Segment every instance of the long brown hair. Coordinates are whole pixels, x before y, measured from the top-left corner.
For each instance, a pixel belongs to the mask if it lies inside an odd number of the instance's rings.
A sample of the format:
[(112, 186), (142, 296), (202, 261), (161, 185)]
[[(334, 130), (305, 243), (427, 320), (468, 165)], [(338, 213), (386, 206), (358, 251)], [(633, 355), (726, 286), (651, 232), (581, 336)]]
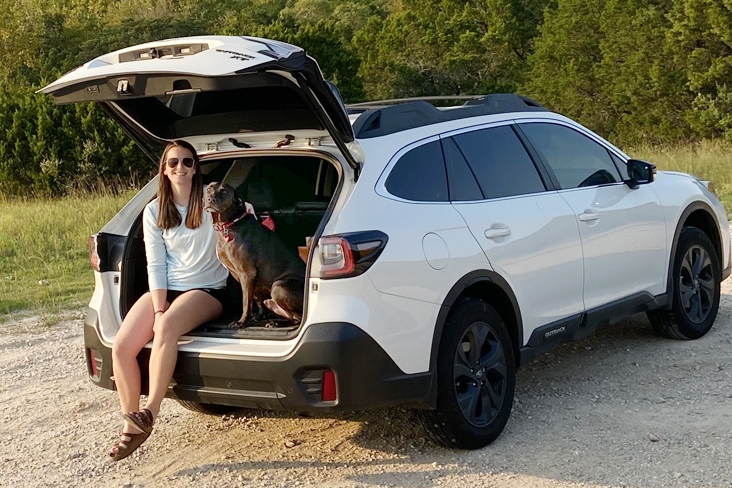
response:
[(159, 166), (159, 184), (157, 197), (159, 210), (157, 221), (157, 226), (162, 229), (169, 229), (179, 226), (182, 220), (173, 200), (172, 189), (170, 181), (164, 174), (168, 151), (175, 147), (181, 147), (189, 151), (193, 155), (195, 172), (193, 176), (185, 225), (191, 229), (197, 229), (202, 223), (202, 212), (203, 186), (198, 155), (191, 144), (182, 140), (176, 140), (169, 143), (163, 152)]

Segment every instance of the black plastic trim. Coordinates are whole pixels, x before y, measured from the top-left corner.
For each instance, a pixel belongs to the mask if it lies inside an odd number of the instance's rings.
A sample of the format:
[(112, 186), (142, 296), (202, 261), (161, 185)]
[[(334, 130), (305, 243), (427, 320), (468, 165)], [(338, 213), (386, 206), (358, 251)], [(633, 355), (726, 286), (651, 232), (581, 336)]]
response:
[(542, 180), (547, 191), (551, 191), (561, 189), (554, 174), (547, 169), (547, 164), (542, 157), (530, 142), (528, 138), (517, 123), (513, 123), (511, 127), (529, 155)]
[(477, 270), (469, 273), (459, 280), (448, 293), (439, 311), (433, 335), (430, 358), (430, 367), (432, 371), (436, 367), (437, 355), (442, 334), (447, 316), (453, 304), (466, 289), (475, 284), (481, 282), (490, 282), (500, 287), (503, 292), (507, 295), (512, 306), (516, 323), (516, 331), (518, 342), (517, 346), (523, 345), (523, 330), (521, 314), (516, 297), (505, 279), (496, 272), (488, 270)]
[(485, 96), (482, 100), (472, 100), (462, 106), (441, 111), (426, 101), (410, 102), (376, 109), (368, 110), (360, 115), (353, 124), (353, 130), (357, 139), (365, 139), (393, 134), (406, 130), (443, 122), (473, 117), (503, 113), (536, 112), (544, 112), (548, 110), (530, 99), (514, 94), (494, 94)]
[[(313, 323), (304, 332), (295, 350), (284, 358), (265, 358), (234, 356), (205, 356), (195, 353), (179, 352), (172, 384), (166, 396), (189, 401), (274, 410), (286, 410), (298, 412), (347, 411), (394, 405), (428, 408), (426, 400), (433, 378), (430, 372), (405, 374), (370, 336), (352, 323)], [(104, 346), (99, 338), (96, 312), (90, 309), (85, 320), (85, 349), (92, 349), (102, 357), (102, 372), (98, 381), (92, 381), (98, 386), (113, 390), (111, 347)], [(332, 370), (336, 376), (337, 401), (323, 402), (313, 394), (313, 372), (317, 373), (326, 369)], [(147, 390), (147, 365), (150, 350), (144, 348), (137, 360), (141, 363), (143, 395)]]
[(640, 292), (615, 301), (552, 323), (538, 328), (533, 332), (526, 346), (519, 349), (521, 366), (565, 343), (584, 338), (599, 329), (613, 324), (636, 313), (648, 311), (664, 307), (669, 301), (669, 296), (665, 294), (654, 296), (646, 292)]
[(573, 337), (577, 330), (581, 326), (584, 313), (579, 313), (535, 329), (525, 347), (536, 347), (544, 343), (549, 342), (557, 345), (567, 341), (566, 337)]
[[(695, 201), (690, 204), (682, 213), (677, 223), (674, 235), (669, 258), (669, 263), (666, 292), (670, 294), (673, 289), (673, 268), (679, 237), (686, 221), (691, 214), (698, 210), (702, 210), (708, 213), (716, 228), (720, 240), (716, 243), (720, 249), (725, 249), (721, 240), (722, 233), (720, 231), (716, 215), (709, 205), (701, 201)], [(723, 265), (723, 256), (720, 255), (720, 269)], [(671, 305), (671, 300), (664, 308), (670, 309)], [(713, 239), (710, 236), (710, 241)]]

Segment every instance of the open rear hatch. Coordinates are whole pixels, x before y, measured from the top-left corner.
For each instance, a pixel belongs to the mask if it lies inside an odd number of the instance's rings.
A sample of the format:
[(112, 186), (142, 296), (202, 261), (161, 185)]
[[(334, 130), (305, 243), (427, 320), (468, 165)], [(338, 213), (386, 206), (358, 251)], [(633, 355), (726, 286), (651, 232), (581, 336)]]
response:
[(101, 56), (66, 74), (39, 91), (52, 95), (57, 103), (100, 102), (151, 158), (171, 140), (185, 139), (199, 146), (230, 140), (239, 147), (248, 147), (247, 141), (263, 133), (271, 134), (274, 140), (285, 139), (290, 133), (309, 138), (330, 136), (357, 175), (359, 167), (346, 145), (355, 139), (344, 104), (335, 86), (324, 79), (316, 62), (299, 47), (277, 41), (250, 37), (208, 36), (166, 40), (130, 47)]

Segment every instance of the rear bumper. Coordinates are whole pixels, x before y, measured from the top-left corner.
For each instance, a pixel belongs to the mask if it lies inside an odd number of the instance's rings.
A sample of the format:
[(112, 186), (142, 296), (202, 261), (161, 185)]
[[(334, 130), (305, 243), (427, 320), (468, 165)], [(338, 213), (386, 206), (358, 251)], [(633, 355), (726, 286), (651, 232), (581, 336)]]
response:
[[(390, 405), (402, 405), (420, 408), (429, 408), (427, 399), (432, 385), (432, 373), (404, 374), (381, 347), (361, 329), (350, 323), (319, 323), (308, 326), (294, 352), (282, 358), (226, 357), (206, 357), (193, 353), (179, 352), (173, 382), (168, 391), (168, 397), (191, 401), (254, 408), (303, 412), (357, 410)], [(101, 387), (114, 390), (111, 349), (103, 344), (98, 334), (97, 312), (88, 308), (84, 329), (87, 366), (91, 381)], [(323, 370), (332, 370), (335, 376), (337, 399), (333, 401), (321, 401)], [(143, 378), (143, 394), (147, 388), (147, 367), (150, 349), (143, 349), (138, 358)], [(90, 351), (94, 351), (95, 363), (93, 368)]]

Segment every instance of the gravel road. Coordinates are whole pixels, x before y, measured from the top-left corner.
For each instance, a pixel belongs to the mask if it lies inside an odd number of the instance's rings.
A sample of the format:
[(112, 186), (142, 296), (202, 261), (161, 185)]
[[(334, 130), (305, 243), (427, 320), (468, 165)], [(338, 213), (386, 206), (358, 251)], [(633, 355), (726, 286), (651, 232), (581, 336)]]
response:
[(732, 487), (732, 279), (722, 284), (722, 302), (717, 322), (709, 334), (697, 341), (675, 341), (656, 337), (644, 315), (637, 315), (578, 343), (568, 344), (528, 365), (518, 373), (515, 407), (505, 431), (492, 446), (473, 452), (447, 450), (427, 442), (412, 412), (398, 408), (318, 418), (246, 410), (233, 416), (213, 417), (190, 412), (166, 399), (154, 434), (132, 457), (113, 465), (105, 457), (122, 424), (115, 393), (93, 386), (87, 379), (83, 357), (82, 312), (75, 312), (50, 327), (42, 317), (21, 316), (0, 325), (0, 486), (214, 486), (307, 486), (346, 487), (399, 486), (496, 487), (657, 486)]

